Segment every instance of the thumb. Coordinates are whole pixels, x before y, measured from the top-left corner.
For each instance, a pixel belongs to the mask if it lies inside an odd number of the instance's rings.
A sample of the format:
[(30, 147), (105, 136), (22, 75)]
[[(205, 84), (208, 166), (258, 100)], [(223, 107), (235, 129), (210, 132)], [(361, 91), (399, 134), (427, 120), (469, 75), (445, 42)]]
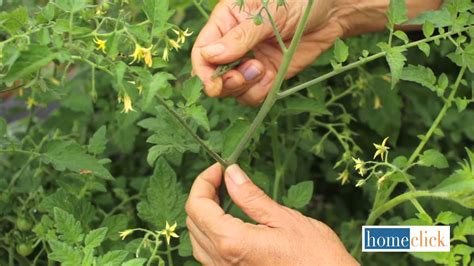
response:
[(235, 164), (228, 167), (225, 172), (225, 180), (227, 189), (232, 200), (241, 210), (256, 222), (272, 227), (276, 227), (277, 223), (281, 218), (286, 216), (284, 208), (265, 194), (262, 190), (255, 185), (242, 170), (238, 165)]
[(246, 20), (234, 27), (229, 31), (225, 33), (221, 38), (206, 46), (201, 49), (201, 54), (209, 63), (216, 64), (224, 64), (232, 62), (241, 58), (256, 45), (271, 36), (272, 30), (266, 25), (255, 25), (253, 20)]

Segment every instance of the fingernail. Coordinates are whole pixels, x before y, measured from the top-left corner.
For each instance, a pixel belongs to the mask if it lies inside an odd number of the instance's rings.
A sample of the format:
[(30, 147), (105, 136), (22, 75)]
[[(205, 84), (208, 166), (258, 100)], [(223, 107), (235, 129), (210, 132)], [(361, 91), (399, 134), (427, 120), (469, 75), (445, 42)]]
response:
[(201, 52), (204, 57), (212, 57), (217, 56), (225, 52), (225, 48), (224, 45), (219, 43), (220, 44), (215, 44), (204, 47)]
[(243, 75), (246, 81), (249, 81), (254, 79), (261, 74), (261, 71), (256, 66), (252, 65), (245, 69)]
[(235, 164), (230, 166), (226, 169), (226, 173), (230, 178), (236, 185), (241, 185), (246, 182), (249, 178), (248, 177), (241, 169), (238, 165)]

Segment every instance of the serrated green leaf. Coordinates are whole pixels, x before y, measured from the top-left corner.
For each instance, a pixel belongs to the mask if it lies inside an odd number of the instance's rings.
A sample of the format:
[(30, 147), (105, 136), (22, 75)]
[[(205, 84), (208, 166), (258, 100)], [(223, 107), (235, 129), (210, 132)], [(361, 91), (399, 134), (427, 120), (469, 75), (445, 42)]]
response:
[(75, 196), (67, 192), (62, 189), (58, 189), (57, 191), (45, 197), (38, 207), (42, 212), (48, 212), (54, 215), (54, 211), (55, 207), (59, 208), (69, 213), (74, 215), (75, 218), (83, 224), (89, 224), (96, 215), (95, 208), (88, 199), (83, 198), (79, 199)]
[(423, 28), (422, 28), (424, 36), (427, 38), (431, 37), (433, 34), (435, 29), (435, 25), (430, 21), (428, 20), (423, 24)]
[(182, 95), (186, 100), (186, 105), (190, 106), (197, 102), (197, 101), (201, 95), (202, 87), (203, 89), (202, 81), (196, 76), (193, 77), (185, 81), (183, 85)]
[(430, 89), (432, 91), (436, 91), (436, 88), (437, 89), (435, 85), (437, 81), (436, 77), (433, 72), (429, 67), (425, 67), (420, 65), (413, 66), (415, 65), (409, 65), (404, 68), (400, 78), (402, 80), (408, 81), (415, 82), (425, 87)]
[(407, 8), (405, 0), (391, 0), (390, 3), (389, 12), (388, 10), (389, 27), (392, 28), (396, 25), (400, 25), (408, 20), (407, 13)]
[(426, 43), (420, 43), (418, 46), (418, 47), (427, 57), (429, 56), (431, 51), (431, 47)]
[(392, 48), (387, 51), (387, 55), (386, 58), (390, 68), (392, 79), (391, 86), (392, 90), (398, 82), (402, 73), (405, 63), (407, 59), (403, 54), (404, 50), (402, 49), (396, 48)]
[(52, 240), (48, 242), (51, 248), (52, 252), (48, 254), (48, 258), (53, 261), (61, 262), (61, 265), (70, 266), (74, 266), (81, 265), (81, 260), (82, 260), (80, 251), (73, 247), (65, 243), (56, 240)]
[(80, 146), (73, 141), (51, 141), (47, 146), (44, 153), (41, 155), (44, 162), (53, 165), (57, 171), (62, 171), (69, 170), (77, 173), (81, 173), (85, 170), (90, 171), (95, 175), (108, 180), (113, 180), (113, 178), (109, 171), (98, 162), (98, 160), (91, 156), (86, 154)]
[(452, 21), (450, 11), (445, 8), (444, 8), (440, 10), (435, 10), (422, 13), (417, 17), (409, 21), (407, 24), (414, 25), (422, 25), (426, 23), (426, 21), (430, 21), (432, 23), (437, 27), (446, 27), (452, 25)]
[(346, 61), (347, 61), (349, 54), (349, 48), (341, 39), (337, 39), (334, 46), (334, 54), (335, 58), (339, 63), (343, 63)]
[(394, 36), (395, 36), (399, 39), (403, 41), (405, 44), (409, 43), (409, 38), (407, 34), (405, 32), (397, 30), (397, 31), (394, 32)]
[(1, 28), (5, 29), (7, 31), (12, 35), (13, 35), (22, 29), (25, 29), (28, 25), (29, 19), (28, 15), (28, 11), (26, 7), (19, 7), (9, 12), (4, 12), (0, 13), (0, 22)]
[[(450, 176), (442, 181), (442, 182), (431, 191), (441, 193), (447, 193), (446, 197), (453, 201), (457, 202), (461, 205), (471, 209), (474, 208), (474, 175), (472, 171), (472, 168), (474, 164), (473, 162), (469, 163), (467, 161), (463, 168), (456, 171)], [(468, 149), (469, 158), (474, 158), (471, 154)]]
[(194, 120), (198, 125), (203, 127), (206, 131), (210, 131), (209, 118), (208, 120), (207, 114), (207, 110), (202, 106), (193, 105), (185, 109), (186, 114)]
[(153, 76), (151, 81), (149, 85), (145, 89), (143, 98), (144, 104), (143, 108), (148, 108), (152, 102), (153, 99), (159, 91), (164, 89), (170, 86), (169, 82), (167, 81), (172, 80), (176, 79), (175, 78), (174, 76), (166, 72), (159, 72)]
[(462, 222), (458, 223), (460, 224), (454, 228), (452, 240), (459, 240), (464, 242), (468, 241), (466, 237), (466, 236), (470, 236), (474, 235), (474, 221), (472, 216), (465, 218)]
[(446, 211), (439, 213), (435, 220), (436, 223), (449, 225), (450, 224), (454, 224), (459, 222), (462, 218), (462, 216), (453, 212), (449, 211)]
[(283, 199), (283, 201), (286, 206), (298, 209), (302, 208), (307, 205), (310, 201), (312, 197), (314, 188), (314, 184), (313, 181), (304, 181), (290, 187), (289, 191), (288, 189), (288, 194)]
[(176, 174), (164, 159), (158, 159), (154, 174), (150, 178), (150, 182), (146, 194), (146, 199), (141, 201), (137, 206), (138, 216), (143, 220), (153, 225), (154, 228), (161, 229), (165, 227), (167, 221), (171, 224), (176, 222), (179, 228), (180, 228), (186, 225), (184, 224), (186, 215), (184, 211), (184, 205), (187, 198), (187, 194), (183, 193), (181, 185), (177, 181)]
[(463, 112), (467, 107), (470, 102), (470, 100), (465, 97), (462, 98), (458, 97), (459, 98), (455, 98), (455, 103), (457, 107), (458, 111), (459, 112)]
[(420, 156), (419, 163), (421, 165), (429, 167), (431, 166), (435, 167), (439, 169), (446, 168), (449, 166), (447, 161), (444, 155), (438, 151), (433, 149), (431, 149), (426, 151)]
[(70, 12), (76, 12), (81, 10), (85, 8), (86, 6), (86, 1), (84, 0), (56, 0), (56, 4), (57, 6), (65, 11)]
[(96, 154), (96, 155), (100, 154), (105, 151), (108, 140), (106, 136), (106, 126), (101, 126), (94, 134), (89, 140), (88, 147), (88, 149), (89, 153)]
[(128, 223), (128, 217), (124, 214), (116, 214), (118, 215), (107, 216), (102, 222), (100, 226), (108, 228), (106, 236), (106, 238), (113, 240), (117, 240), (120, 238), (118, 233), (127, 229)]
[(465, 47), (464, 50), (462, 58), (463, 59), (463, 63), (469, 68), (470, 72), (474, 73), (474, 43), (471, 43), (471, 44)]
[(23, 78), (37, 71), (42, 67), (49, 63), (57, 57), (57, 53), (51, 53), (48, 47), (44, 46), (36, 45), (30, 45), (26, 51), (22, 51), (17, 60), (13, 64), (4, 79), (7, 82), (12, 82), (19, 79)]
[(124, 250), (114, 250), (108, 252), (97, 260), (97, 265), (108, 266), (114, 266), (119, 265), (124, 261), (128, 254), (128, 252)]
[(167, 20), (172, 13), (170, 12), (169, 11), (169, 1), (167, 0), (160, 1), (150, 0), (144, 0), (143, 3), (143, 10), (148, 18), (157, 30), (160, 30), (164, 25)]
[(130, 260), (129, 260), (123, 263), (122, 266), (143, 266), (144, 264), (147, 260), (148, 259), (142, 258), (135, 258)]
[(98, 247), (104, 240), (108, 230), (108, 228), (104, 227), (96, 229), (95, 229), (89, 232), (86, 236), (84, 242), (85, 246), (92, 249)]
[(166, 155), (181, 154), (187, 151), (192, 152), (198, 152), (200, 147), (195, 140), (191, 138), (187, 132), (172, 118), (162, 105), (156, 108), (157, 112), (157, 118), (150, 118), (139, 122), (139, 126), (144, 127), (158, 133), (151, 136), (146, 141), (156, 145), (152, 147), (148, 151), (147, 162), (153, 166), (156, 159)]
[(115, 60), (119, 53), (119, 45), (121, 41), (122, 35), (116, 31), (114, 31), (111, 36), (107, 39), (106, 48), (106, 52), (109, 57), (113, 60)]
[(82, 241), (83, 237), (81, 223), (75, 219), (73, 215), (63, 210), (58, 208), (54, 208), (54, 217), (55, 225), (57, 232), (62, 235), (61, 239), (71, 244), (73, 244)]

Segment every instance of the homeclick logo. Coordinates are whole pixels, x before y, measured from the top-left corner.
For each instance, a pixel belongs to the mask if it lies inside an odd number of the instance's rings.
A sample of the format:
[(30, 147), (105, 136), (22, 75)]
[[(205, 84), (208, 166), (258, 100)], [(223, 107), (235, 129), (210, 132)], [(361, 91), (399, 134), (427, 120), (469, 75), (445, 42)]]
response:
[(362, 251), (365, 252), (450, 252), (450, 226), (362, 226)]

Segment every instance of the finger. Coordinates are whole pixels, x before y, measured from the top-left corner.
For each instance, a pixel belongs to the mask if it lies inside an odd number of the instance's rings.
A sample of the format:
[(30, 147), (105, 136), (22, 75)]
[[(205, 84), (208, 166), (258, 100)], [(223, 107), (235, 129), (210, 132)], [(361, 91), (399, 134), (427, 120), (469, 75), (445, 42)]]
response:
[(224, 81), (223, 86), (222, 96), (225, 97), (231, 95), (239, 95), (246, 91), (250, 87), (257, 83), (263, 76), (265, 72), (265, 68), (261, 62), (255, 59), (251, 59), (241, 64), (237, 69), (230, 71), (223, 76)]
[(208, 45), (213, 42), (222, 38), (223, 33), (227, 32), (232, 28), (236, 26), (238, 22), (232, 14), (230, 9), (226, 3), (220, 2), (222, 3), (217, 4), (213, 11), (207, 24), (204, 26), (196, 40), (192, 50), (191, 56), (194, 74), (199, 76), (203, 83), (206, 94), (211, 97), (215, 97), (219, 96), (222, 89), (222, 78), (217, 78), (213, 79), (212, 76), (216, 68), (216, 65), (212, 64), (203, 58), (201, 54), (201, 48)]
[(272, 37), (272, 29), (267, 24), (257, 25), (251, 20), (245, 20), (238, 24), (229, 31), (224, 33), (223, 37), (201, 48), (201, 54), (209, 63), (216, 64), (225, 64), (239, 59), (242, 57), (255, 46), (266, 39)]
[(215, 248), (213, 243), (196, 225), (193, 220), (189, 217), (187, 217), (186, 221), (186, 225), (190, 233), (195, 239), (199, 245), (207, 254), (212, 256), (216, 253)]
[(278, 227), (283, 218), (287, 216), (286, 210), (280, 205), (274, 201), (269, 197), (251, 181), (238, 165), (235, 164), (228, 167), (225, 172), (225, 182), (230, 196), (235, 204), (245, 213), (251, 218), (257, 222), (271, 227)]
[(198, 242), (193, 234), (190, 233), (190, 238), (192, 246), (192, 254), (195, 259), (199, 262), (204, 265), (208, 265), (212, 263), (212, 259), (211, 258), (205, 251)]
[(267, 71), (264, 76), (260, 81), (249, 88), (246, 92), (236, 98), (241, 104), (251, 106), (257, 106), (261, 104), (265, 99), (270, 90), (275, 77), (275, 73), (271, 71)]
[(235, 225), (237, 221), (232, 221), (237, 219), (227, 215), (225, 215), (224, 211), (215, 199), (218, 194), (218, 187), (220, 186), (222, 179), (222, 168), (217, 162), (198, 176), (193, 185), (185, 208), (188, 215), (195, 223), (197, 227), (209, 237), (213, 237), (215, 235), (220, 235), (225, 230), (227, 226)]

